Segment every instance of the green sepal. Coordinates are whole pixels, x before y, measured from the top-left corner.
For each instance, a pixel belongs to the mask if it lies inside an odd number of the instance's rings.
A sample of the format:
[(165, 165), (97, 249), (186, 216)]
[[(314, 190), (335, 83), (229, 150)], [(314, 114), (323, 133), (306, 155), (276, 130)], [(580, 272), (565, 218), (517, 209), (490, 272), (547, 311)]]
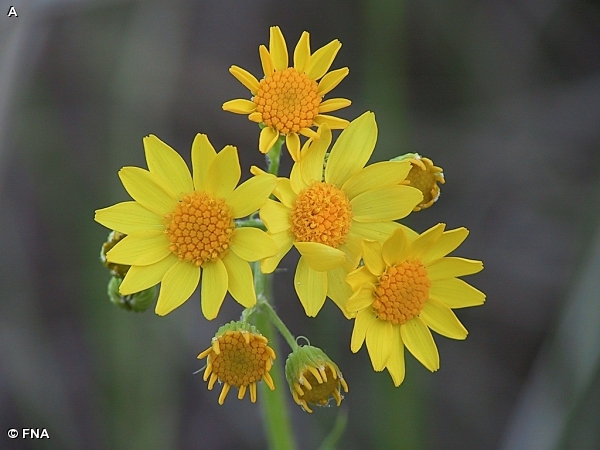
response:
[(121, 277), (113, 275), (108, 284), (108, 295), (111, 302), (117, 306), (128, 311), (143, 312), (149, 308), (156, 298), (157, 294), (157, 285), (137, 293), (127, 295), (123, 295), (119, 292), (119, 288), (123, 280)]

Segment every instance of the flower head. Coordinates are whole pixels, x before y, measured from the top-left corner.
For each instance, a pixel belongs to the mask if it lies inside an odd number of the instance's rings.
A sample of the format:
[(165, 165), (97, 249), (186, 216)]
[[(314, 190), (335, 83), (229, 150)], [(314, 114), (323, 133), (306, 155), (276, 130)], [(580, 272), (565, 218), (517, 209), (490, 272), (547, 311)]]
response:
[(270, 27), (270, 39), (269, 50), (263, 44), (258, 48), (265, 77), (259, 81), (251, 74), (238, 66), (231, 66), (230, 71), (253, 95), (252, 100), (238, 99), (229, 101), (223, 104), (224, 110), (240, 114), (248, 114), (251, 121), (264, 124), (259, 140), (259, 150), (266, 154), (274, 145), (280, 135), (286, 137), (286, 145), (293, 159), (298, 160), (300, 153), (300, 145), (299, 134), (312, 138), (317, 136), (311, 127), (326, 123), (333, 129), (343, 129), (348, 125), (348, 121), (322, 113), (335, 111), (350, 105), (350, 99), (334, 98), (323, 102), (323, 96), (336, 87), (349, 72), (348, 68), (342, 68), (327, 73), (342, 44), (336, 39), (311, 54), (308, 32), (303, 32), (294, 51), (294, 67), (288, 67), (288, 52), (284, 37), (278, 26)]
[(423, 201), (413, 208), (415, 212), (428, 208), (436, 202), (440, 195), (440, 189), (438, 183), (444, 184), (445, 180), (442, 168), (434, 165), (433, 161), (429, 158), (423, 157), (417, 153), (410, 153), (394, 159), (396, 160), (406, 160), (410, 162), (412, 167), (406, 179), (410, 185), (420, 190), (423, 194)]
[(308, 345), (297, 347), (288, 357), (285, 368), (286, 378), (295, 402), (308, 412), (312, 414), (312, 409), (307, 405), (312, 404), (320, 406), (326, 406), (332, 397), (339, 407), (343, 398), (340, 390), (348, 391), (348, 386), (338, 367), (321, 349)]
[(135, 167), (125, 167), (118, 173), (125, 188), (134, 200), (96, 211), (95, 220), (105, 226), (127, 235), (105, 255), (109, 262), (131, 266), (120, 286), (120, 293), (124, 295), (138, 292), (160, 283), (161, 287), (155, 311), (160, 315), (165, 315), (181, 305), (192, 295), (202, 278), (201, 289), (202, 311), (207, 319), (216, 318), (227, 291), (243, 306), (250, 307), (256, 303), (251, 271), (248, 261), (253, 261), (275, 254), (277, 246), (267, 234), (257, 228), (238, 228), (233, 220), (251, 214), (264, 204), (277, 182), (274, 176), (263, 174), (248, 181), (237, 187), (241, 174), (236, 147), (227, 146), (217, 154), (206, 135), (198, 134), (192, 145), (193, 178), (185, 162), (177, 152), (153, 135), (144, 138), (144, 145), (149, 171)]
[(267, 345), (268, 339), (260, 334), (256, 328), (246, 323), (233, 321), (219, 328), (210, 347), (198, 355), (198, 359), (207, 358), (207, 365), (203, 377), (204, 381), (208, 381), (208, 389), (212, 390), (216, 381), (223, 383), (223, 387), (218, 402), (222, 405), (232, 385), (238, 388), (238, 399), (243, 399), (249, 387), (251, 402), (256, 402), (256, 383), (263, 380), (270, 389), (275, 390), (273, 380), (269, 373), (276, 355), (272, 348)]
[(260, 216), (279, 248), (277, 255), (261, 260), (261, 270), (271, 273), (293, 245), (301, 255), (295, 274), (294, 286), (307, 315), (316, 316), (328, 295), (346, 313), (344, 305), (351, 292), (345, 280), (348, 271), (356, 267), (360, 259), (361, 239), (384, 239), (399, 225), (393, 221), (407, 216), (422, 199), (421, 191), (401, 184), (410, 169), (409, 162), (386, 161), (364, 167), (373, 152), (377, 136), (377, 128), (373, 113), (367, 112), (352, 122), (341, 134), (331, 150), (323, 171), (325, 156), (332, 139), (329, 128), (326, 124), (319, 128), (320, 137), (307, 148), (301, 160), (293, 165), (290, 178), (280, 178), (274, 194), (280, 201), (268, 200), (260, 211)]
[(466, 339), (467, 331), (451, 309), (482, 305), (486, 295), (456, 277), (477, 273), (483, 269), (481, 261), (445, 256), (460, 245), (469, 233), (464, 227), (444, 232), (445, 224), (438, 224), (420, 235), (407, 228), (401, 228), (392, 233), (385, 242), (364, 241), (362, 245), (364, 265), (349, 274), (347, 280), (352, 287), (353, 294), (346, 304), (347, 309), (357, 313), (351, 340), (351, 350), (357, 353), (365, 340), (374, 370), (380, 371), (387, 367), (396, 386), (401, 384), (405, 376), (404, 346), (429, 370), (434, 371), (439, 368), (439, 354), (430, 329), (444, 336), (454, 339)]

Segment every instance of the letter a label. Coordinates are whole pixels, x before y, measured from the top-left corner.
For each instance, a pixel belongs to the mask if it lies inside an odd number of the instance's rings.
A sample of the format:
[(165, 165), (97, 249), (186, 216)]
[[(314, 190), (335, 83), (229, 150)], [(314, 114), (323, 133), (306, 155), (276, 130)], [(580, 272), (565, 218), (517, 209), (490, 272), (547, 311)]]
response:
[(7, 14), (8, 17), (18, 17), (18, 15), (14, 6), (10, 6), (9, 10)]

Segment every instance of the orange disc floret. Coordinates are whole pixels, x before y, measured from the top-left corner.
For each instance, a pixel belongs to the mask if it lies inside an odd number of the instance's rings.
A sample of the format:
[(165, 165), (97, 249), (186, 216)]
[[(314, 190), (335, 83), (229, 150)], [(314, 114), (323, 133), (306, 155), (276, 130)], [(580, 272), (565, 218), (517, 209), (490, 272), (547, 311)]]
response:
[(170, 242), (170, 250), (182, 260), (188, 261), (200, 266), (207, 261), (212, 261), (220, 257), (229, 247), (235, 226), (231, 212), (224, 199), (215, 198), (204, 192), (193, 192), (182, 199), (177, 205), (173, 212), (164, 216), (167, 223), (165, 232)]
[(256, 105), (256, 111), (262, 115), (262, 121), (268, 127), (272, 127), (282, 134), (297, 133), (304, 128), (308, 128), (314, 125), (313, 118), (319, 113), (318, 108), (323, 97), (318, 94), (318, 85), (316, 81), (309, 79), (305, 73), (299, 73), (295, 68), (288, 68), (281, 71), (277, 71), (261, 80), (259, 84), (259, 88), (253, 100)]
[(390, 322), (395, 325), (404, 324), (414, 317), (418, 316), (429, 296), (429, 291), (431, 284), (424, 266), (420, 259), (411, 262), (405, 261), (399, 264), (389, 267), (379, 277), (375, 293), (375, 299), (372, 305), (379, 319)]
[(212, 365), (212, 372), (223, 382), (239, 388), (261, 380), (271, 367), (271, 360), (274, 356), (274, 352), (267, 346), (267, 340), (264, 336), (260, 336), (241, 331), (228, 331), (218, 339), (219, 353), (209, 357), (209, 361)]
[(352, 217), (350, 202), (346, 194), (332, 183), (316, 182), (298, 195), (292, 209), (291, 215), (292, 231), (297, 242), (312, 242), (324, 244), (336, 248), (344, 243), (350, 229)]

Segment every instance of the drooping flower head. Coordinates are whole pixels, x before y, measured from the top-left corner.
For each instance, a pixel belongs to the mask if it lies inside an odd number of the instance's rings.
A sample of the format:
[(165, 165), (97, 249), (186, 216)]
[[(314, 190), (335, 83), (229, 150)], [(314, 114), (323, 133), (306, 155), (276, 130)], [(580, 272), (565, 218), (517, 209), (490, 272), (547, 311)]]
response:
[(333, 397), (338, 407), (343, 399), (341, 391), (348, 392), (348, 386), (336, 364), (319, 348), (308, 345), (297, 347), (288, 357), (285, 368), (286, 378), (292, 394), (294, 401), (309, 413), (313, 412), (309, 405), (326, 406)]
[(273, 147), (279, 136), (285, 136), (287, 147), (293, 159), (297, 161), (300, 154), (300, 145), (299, 134), (312, 138), (316, 138), (316, 132), (310, 128), (327, 122), (331, 129), (344, 129), (349, 121), (325, 114), (351, 105), (350, 99), (334, 98), (324, 101), (322, 97), (338, 85), (349, 72), (348, 68), (342, 68), (327, 73), (341, 45), (338, 40), (334, 40), (311, 54), (308, 32), (303, 32), (294, 51), (294, 67), (288, 67), (288, 51), (284, 37), (278, 26), (270, 27), (270, 37), (269, 50), (263, 44), (258, 48), (265, 77), (259, 82), (252, 74), (234, 64), (229, 71), (246, 87), (250, 90), (253, 96), (251, 100), (239, 99), (229, 101), (223, 104), (223, 109), (230, 112), (249, 115), (249, 119), (255, 122), (264, 124), (259, 140), (259, 150), (265, 154)]
[(256, 384), (262, 380), (271, 390), (275, 389), (272, 377), (269, 373), (276, 355), (272, 348), (268, 346), (268, 340), (253, 326), (243, 322), (232, 322), (220, 327), (214, 338), (210, 347), (199, 354), (198, 359), (207, 358), (207, 365), (203, 377), (204, 381), (208, 381), (208, 389), (212, 390), (217, 380), (224, 384), (218, 402), (222, 405), (232, 385), (238, 388), (238, 399), (243, 399), (249, 387), (251, 403), (256, 403)]
[(409, 162), (386, 161), (364, 167), (373, 152), (377, 136), (377, 128), (373, 113), (367, 112), (355, 120), (341, 134), (332, 148), (325, 165), (325, 156), (332, 139), (330, 130), (326, 124), (320, 127), (320, 137), (307, 148), (300, 161), (294, 164), (289, 178), (280, 178), (274, 194), (280, 201), (268, 200), (259, 212), (270, 234), (280, 247), (276, 256), (261, 260), (261, 270), (266, 273), (272, 272), (293, 244), (301, 255), (295, 274), (294, 286), (308, 316), (316, 316), (328, 295), (346, 314), (345, 302), (351, 293), (345, 279), (348, 271), (356, 267), (360, 258), (362, 239), (384, 239), (399, 225), (393, 221), (407, 216), (422, 199), (420, 191), (410, 186), (400, 185), (411, 167)]
[(346, 304), (348, 310), (357, 313), (351, 340), (351, 351), (358, 352), (365, 340), (374, 370), (379, 371), (387, 368), (396, 386), (401, 384), (405, 377), (404, 346), (429, 370), (434, 371), (439, 368), (439, 354), (430, 329), (444, 336), (454, 339), (466, 339), (467, 331), (451, 309), (482, 305), (486, 295), (456, 277), (477, 273), (483, 269), (481, 261), (445, 256), (460, 245), (468, 235), (467, 229), (463, 228), (445, 231), (445, 224), (438, 224), (420, 235), (405, 227), (400, 228), (391, 234), (385, 242), (363, 241), (363, 265), (348, 275), (347, 280), (352, 287), (353, 294)]
[(135, 167), (126, 167), (120, 170), (119, 175), (125, 188), (134, 200), (96, 211), (95, 220), (107, 227), (127, 235), (105, 255), (109, 262), (131, 266), (120, 286), (120, 293), (124, 295), (135, 293), (161, 283), (160, 292), (155, 310), (158, 315), (166, 315), (186, 301), (198, 286), (202, 273), (201, 294), (202, 311), (207, 319), (216, 318), (227, 291), (243, 306), (251, 308), (256, 302), (251, 270), (248, 261), (253, 261), (275, 254), (277, 246), (267, 234), (257, 228), (238, 228), (233, 220), (251, 214), (264, 204), (277, 182), (276, 177), (265, 174), (253, 178), (237, 187), (241, 173), (236, 147), (227, 146), (217, 154), (206, 135), (198, 134), (192, 145), (193, 178), (185, 162), (177, 152), (153, 135), (144, 138), (145, 153), (149, 171)]
[(415, 212), (428, 208), (440, 198), (440, 188), (438, 184), (445, 184), (445, 179), (442, 167), (435, 166), (432, 160), (422, 156), (417, 153), (410, 153), (394, 159), (396, 160), (408, 160), (411, 164), (412, 168), (406, 178), (409, 185), (419, 189), (423, 194), (423, 201), (414, 208)]

